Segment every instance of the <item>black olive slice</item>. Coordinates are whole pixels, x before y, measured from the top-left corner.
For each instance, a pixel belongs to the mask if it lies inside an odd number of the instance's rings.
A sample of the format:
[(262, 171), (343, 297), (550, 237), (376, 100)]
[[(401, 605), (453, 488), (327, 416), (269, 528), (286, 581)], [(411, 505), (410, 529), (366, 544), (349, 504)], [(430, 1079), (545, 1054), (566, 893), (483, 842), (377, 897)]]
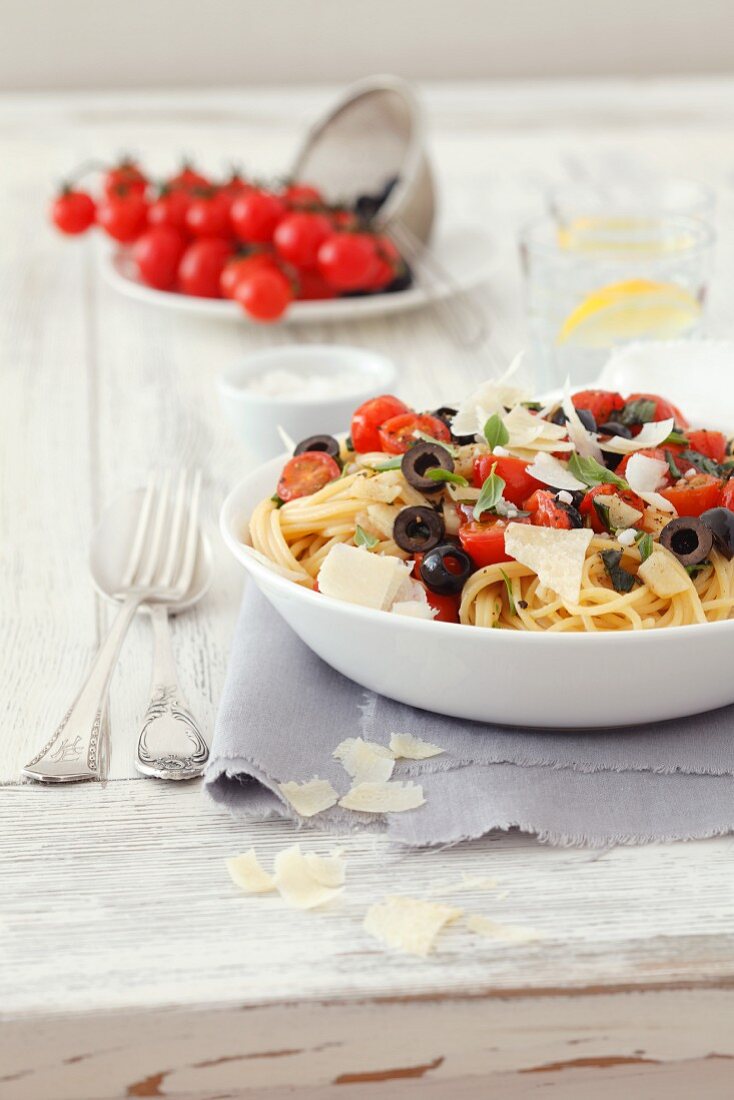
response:
[(340, 452), (340, 446), (337, 440), (333, 436), (323, 434), (309, 437), (298, 443), (293, 452), (294, 456), (307, 452), (323, 452), (328, 454), (335, 459), (339, 458)]
[(604, 435), (615, 436), (630, 439), (632, 438), (632, 433), (629, 427), (617, 421), (609, 421), (599, 427), (599, 432)]
[(458, 435), (453, 432), (452, 427), (453, 420), (457, 413), (455, 408), (448, 406), (443, 406), (430, 413), (445, 424), (450, 431), (452, 440), (455, 444), (462, 445), (471, 444), (475, 442), (475, 435)]
[(454, 469), (454, 460), (446, 449), (438, 444), (426, 441), (420, 441), (413, 446), (404, 454), (401, 464), (401, 470), (407, 482), (414, 488), (423, 493), (432, 493), (440, 491), (444, 486), (443, 482), (434, 480), (425, 476), (427, 470), (438, 467), (452, 473)]
[(424, 555), (419, 570), (421, 578), (428, 588), (438, 595), (451, 595), (460, 592), (474, 568), (471, 557), (461, 548), (449, 542), (435, 547)]
[(734, 556), (734, 512), (727, 508), (721, 507), (715, 507), (704, 512), (700, 517), (701, 522), (712, 531), (716, 548), (729, 560)]
[[(575, 410), (581, 422), (585, 429), (590, 432), (597, 432), (597, 427), (596, 420), (591, 410), (580, 408)], [(565, 425), (568, 419), (561, 405), (554, 413), (551, 419), (552, 423), (561, 426)]]
[(440, 514), (432, 508), (424, 506), (411, 506), (402, 509), (396, 518), (393, 528), (393, 539), (400, 548), (410, 553), (425, 553), (440, 544), (445, 534), (444, 522)]
[(676, 556), (683, 566), (692, 566), (700, 564), (708, 557), (713, 545), (713, 531), (697, 517), (686, 517), (682, 516), (670, 521), (662, 530), (660, 534), (660, 543), (667, 549)]

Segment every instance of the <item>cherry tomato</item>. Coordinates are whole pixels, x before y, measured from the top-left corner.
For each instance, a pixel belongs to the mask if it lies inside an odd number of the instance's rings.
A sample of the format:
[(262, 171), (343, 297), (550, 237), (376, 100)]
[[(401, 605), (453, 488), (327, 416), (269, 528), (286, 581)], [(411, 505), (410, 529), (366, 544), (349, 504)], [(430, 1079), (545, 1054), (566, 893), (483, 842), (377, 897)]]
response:
[(142, 195), (136, 192), (119, 194), (100, 203), (97, 212), (97, 222), (110, 237), (122, 243), (130, 243), (137, 239), (145, 229), (147, 225), (148, 206)]
[(50, 215), (55, 226), (62, 232), (68, 235), (77, 235), (83, 233), (94, 223), (96, 215), (96, 209), (94, 201), (87, 192), (64, 188), (51, 204)]
[(382, 450), (392, 454), (402, 454), (409, 450), (418, 440), (416, 433), (421, 432), (428, 435), (442, 442), (450, 442), (451, 437), (449, 429), (443, 421), (433, 415), (408, 412), (392, 417), (383, 423), (378, 430)]
[(160, 290), (171, 290), (176, 282), (178, 267), (186, 246), (185, 239), (179, 231), (169, 226), (159, 225), (148, 229), (138, 238), (134, 245), (133, 254), (141, 278), (148, 285)]
[(722, 432), (702, 429), (700, 430), (687, 430), (685, 434), (688, 440), (687, 446), (679, 445), (682, 449), (686, 449), (697, 452), (709, 458), (716, 463), (723, 463), (726, 457), (727, 447), (727, 438)]
[(320, 272), (329, 283), (337, 289), (345, 291), (368, 288), (378, 261), (374, 240), (370, 235), (358, 233), (336, 233), (325, 239), (318, 252), (318, 264)]
[(461, 598), (461, 594), (445, 595), (439, 595), (428, 588), (419, 576), (419, 568), (423, 557), (422, 553), (413, 555), (415, 563), (413, 571), (414, 577), (424, 588), (429, 606), (438, 613), (434, 616), (434, 621), (458, 623)]
[(290, 459), (284, 467), (277, 488), (277, 494), (284, 502), (312, 494), (322, 489), (325, 485), (339, 477), (341, 473), (340, 469), (334, 458), (324, 452), (312, 452), (306, 451)]
[(698, 516), (709, 509), (718, 506), (722, 493), (722, 483), (720, 479), (708, 474), (698, 474), (691, 478), (683, 478), (674, 485), (661, 490), (661, 495), (667, 499), (675, 508), (679, 516)]
[(263, 268), (275, 268), (276, 264), (273, 253), (263, 250), (253, 252), (243, 256), (234, 256), (228, 260), (222, 272), (220, 283), (221, 295), (226, 298), (234, 298), (236, 287), (241, 278), (255, 270)]
[(341, 209), (330, 209), (329, 216), (335, 229), (346, 231), (353, 231), (359, 229), (360, 223), (358, 216), (354, 211), (345, 208)]
[(556, 500), (553, 492), (545, 488), (536, 490), (524, 504), (524, 509), (531, 513), (531, 523), (536, 526), (540, 526), (568, 530), (579, 526), (579, 518), (574, 509), (564, 506)]
[(261, 266), (239, 278), (234, 293), (234, 298), (253, 319), (263, 322), (272, 322), (281, 317), (293, 299), (293, 288), (285, 275), (274, 267)]
[(675, 422), (677, 426), (684, 428), (688, 426), (688, 422), (679, 409), (675, 405), (656, 394), (644, 393), (636, 393), (629, 395), (627, 401), (629, 403), (640, 400), (652, 401), (655, 407), (652, 419), (655, 422), (672, 418)]
[(284, 200), (292, 206), (303, 206), (321, 204), (323, 203), (323, 197), (318, 189), (308, 184), (296, 182), (286, 187), (281, 196)]
[(301, 269), (312, 269), (316, 267), (318, 252), (321, 245), (332, 232), (332, 227), (327, 217), (319, 213), (295, 212), (285, 216), (276, 227), (273, 238), (276, 249), (283, 259)]
[[(473, 520), (461, 526), (459, 530), (459, 539), (464, 550), (468, 553), (475, 565), (479, 568), (500, 563), (506, 561), (513, 560), (505, 549), (505, 532), (509, 521), (499, 517), (480, 522)], [(530, 523), (529, 517), (521, 517), (511, 522)]]
[(164, 189), (159, 196), (150, 206), (148, 213), (148, 221), (151, 226), (167, 226), (187, 233), (186, 220), (186, 215), (191, 202), (191, 198), (186, 191), (179, 189)]
[(617, 391), (595, 390), (584, 390), (572, 395), (572, 403), (576, 409), (583, 408), (592, 413), (598, 426), (614, 419), (614, 414), (620, 411), (625, 406), (625, 399)]
[(392, 417), (409, 411), (408, 406), (396, 397), (392, 395), (382, 395), (371, 399), (359, 406), (352, 416), (350, 432), (354, 450), (359, 453), (381, 452), (382, 446), (378, 428)]
[(594, 506), (594, 500), (600, 497), (618, 496), (626, 504), (644, 514), (647, 505), (644, 500), (630, 490), (622, 490), (611, 484), (605, 483), (590, 489), (585, 495), (579, 507), (579, 511), (581, 515), (588, 518), (591, 528), (598, 534), (605, 533), (607, 529)]
[(130, 194), (135, 194), (144, 197), (149, 182), (138, 166), (132, 160), (124, 160), (104, 174), (102, 181), (102, 187), (104, 196), (109, 199), (124, 192)]
[(237, 196), (232, 204), (230, 213), (233, 230), (238, 239), (247, 243), (268, 243), (272, 240), (276, 227), (286, 212), (286, 207), (280, 199), (266, 191), (253, 189)]
[(720, 506), (724, 507), (730, 510), (734, 511), (734, 479), (729, 479), (724, 485), (721, 495)]
[(191, 164), (184, 162), (181, 170), (167, 181), (167, 187), (171, 189), (182, 189), (189, 192), (210, 188), (211, 184), (208, 178), (195, 170)]
[(374, 239), (377, 261), (370, 283), (369, 289), (376, 290), (381, 290), (394, 281), (402, 265), (402, 258), (394, 242), (387, 235), (376, 235)]
[(186, 215), (186, 227), (191, 234), (196, 237), (213, 237), (230, 238), (232, 234), (230, 222), (230, 206), (228, 201), (216, 192), (212, 192), (191, 199)]
[(300, 300), (323, 300), (337, 298), (337, 291), (331, 286), (326, 281), (318, 271), (309, 271), (299, 270), (297, 278), (298, 288), (296, 297)]
[(189, 245), (183, 255), (178, 270), (178, 281), (181, 292), (193, 296), (215, 298), (220, 297), (220, 280), (223, 269), (232, 252), (231, 244), (220, 238), (200, 238)]
[(474, 460), (473, 473), (473, 485), (480, 489), (492, 472), (492, 468), (496, 465), (496, 474), (506, 482), (503, 497), (521, 509), (525, 500), (532, 495), (535, 490), (543, 488), (543, 484), (527, 473), (528, 462), (512, 456), (497, 456), (491, 454), (480, 456)]

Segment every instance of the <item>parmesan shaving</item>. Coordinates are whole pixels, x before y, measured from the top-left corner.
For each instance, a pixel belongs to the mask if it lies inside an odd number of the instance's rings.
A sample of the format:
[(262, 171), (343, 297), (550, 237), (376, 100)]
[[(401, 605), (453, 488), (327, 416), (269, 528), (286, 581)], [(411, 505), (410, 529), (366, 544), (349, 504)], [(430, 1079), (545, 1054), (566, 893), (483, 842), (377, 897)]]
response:
[(419, 899), (396, 896), (390, 896), (371, 906), (366, 915), (363, 926), (367, 933), (390, 948), (406, 953), (424, 957), (429, 955), (441, 930), (462, 915), (463, 910)]
[(520, 352), (500, 378), (487, 380), (481, 385), (460, 404), (452, 423), (452, 429), (455, 435), (481, 435), (487, 420), (495, 413), (502, 414), (506, 408), (510, 408), (529, 398), (530, 394), (525, 389), (507, 384), (519, 366), (523, 356)]
[[(315, 908), (326, 904), (341, 894), (342, 890), (325, 884), (314, 876), (313, 868), (321, 869), (322, 874), (329, 874), (320, 867), (326, 861), (321, 857), (310, 860), (302, 853), (299, 843), (279, 852), (275, 858), (275, 884), (284, 901), (295, 908), (307, 910)], [(333, 877), (333, 868), (330, 869)]]
[(430, 621), (432, 621), (438, 612), (430, 607), (429, 603), (415, 600), (407, 601), (396, 601), (390, 609), (392, 613), (400, 615)]
[(543, 938), (540, 932), (533, 928), (499, 923), (479, 914), (469, 914), (466, 919), (467, 927), (473, 932), (485, 938), (507, 942), (523, 943), (536, 941)]
[(322, 780), (315, 776), (312, 780), (302, 783), (291, 781), (278, 784), (278, 788), (292, 807), (303, 817), (311, 817), (335, 805), (338, 800), (338, 795), (328, 780)]
[(337, 746), (332, 755), (341, 762), (346, 772), (352, 777), (355, 785), (366, 782), (377, 783), (386, 783), (390, 778), (394, 768), (394, 756), (390, 749), (377, 743), (368, 742), (361, 738), (347, 738)]
[(274, 878), (264, 870), (259, 861), (255, 850), (252, 848), (243, 854), (226, 860), (227, 869), (234, 884), (247, 893), (252, 894), (266, 893), (276, 889)]
[(415, 760), (421, 760), (430, 758), (445, 753), (441, 747), (407, 733), (392, 733), (390, 740), (390, 749), (396, 758)]
[(540, 586), (550, 589), (567, 603), (577, 604), (580, 597), (584, 560), (594, 533), (591, 529), (562, 530), (515, 523), (509, 523), (505, 536), (506, 553), (537, 574)]
[(674, 506), (657, 491), (665, 484), (668, 471), (667, 462), (634, 452), (626, 465), (625, 476), (631, 489), (635, 492), (649, 505), (662, 511), (669, 513), (675, 511)]
[(566, 378), (562, 408), (567, 418), (566, 429), (571, 440), (575, 445), (577, 452), (583, 457), (592, 457), (597, 461), (603, 464), (602, 453), (595, 436), (586, 429), (580, 419), (571, 397), (570, 390), (570, 379)]
[(640, 565), (637, 575), (643, 580), (658, 598), (668, 598), (688, 590), (692, 587), (692, 582), (685, 570), (675, 557), (663, 548), (658, 546), (647, 560)]
[(517, 405), (503, 417), (503, 423), (509, 434), (509, 440), (506, 446), (510, 448), (517, 447), (526, 447), (531, 449), (536, 441), (557, 442), (563, 439), (566, 435), (565, 427), (553, 424), (541, 418), (522, 405)]
[(308, 852), (304, 853), (305, 864), (312, 878), (321, 885), (332, 888), (337, 888), (345, 885), (346, 875), (346, 861), (340, 851), (335, 851), (329, 856), (321, 856), (314, 852)]
[(390, 781), (392, 782), (367, 782), (355, 783), (347, 794), (339, 800), (339, 805), (344, 808), (365, 813), (383, 813), (402, 812), (417, 808), (425, 803), (422, 786), (407, 782)]
[(604, 442), (604, 450), (624, 455), (643, 449), (652, 449), (660, 446), (667, 438), (674, 429), (675, 425), (674, 419), (670, 418), (664, 421), (650, 422), (643, 425), (638, 435), (630, 439), (618, 436), (613, 436)]
[(527, 467), (526, 473), (545, 484), (559, 489), (577, 491), (586, 489), (586, 485), (578, 479), (554, 456), (545, 452), (539, 452), (535, 456), (531, 465)]

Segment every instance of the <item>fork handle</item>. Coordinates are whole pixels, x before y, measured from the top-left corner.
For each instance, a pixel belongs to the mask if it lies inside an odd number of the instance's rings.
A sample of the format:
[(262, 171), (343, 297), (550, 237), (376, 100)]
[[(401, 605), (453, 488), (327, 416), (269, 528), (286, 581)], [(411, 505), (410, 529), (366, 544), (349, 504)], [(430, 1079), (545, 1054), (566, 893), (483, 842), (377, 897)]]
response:
[(54, 733), (38, 753), (22, 770), (22, 774), (34, 780), (50, 783), (72, 782), (102, 777), (106, 745), (104, 719), (110, 683), (122, 644), (141, 601), (140, 595), (131, 594), (123, 602), (104, 640), (99, 648), (87, 677), (79, 693)]
[(150, 608), (154, 643), (151, 695), (138, 739), (135, 768), (144, 775), (164, 779), (180, 780), (193, 778), (201, 774), (209, 755), (209, 747), (183, 697), (172, 650), (168, 611), (166, 605), (152, 604)]

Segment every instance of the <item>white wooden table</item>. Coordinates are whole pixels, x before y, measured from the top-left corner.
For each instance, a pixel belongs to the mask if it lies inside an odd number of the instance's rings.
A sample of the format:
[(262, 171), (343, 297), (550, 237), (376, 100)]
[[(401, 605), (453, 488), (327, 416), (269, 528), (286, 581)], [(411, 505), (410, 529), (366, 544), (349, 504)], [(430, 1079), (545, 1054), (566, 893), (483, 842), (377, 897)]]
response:
[[(43, 208), (50, 183), (78, 160), (133, 149), (162, 173), (185, 151), (214, 171), (234, 157), (256, 172), (286, 165), (302, 128), (328, 98), (323, 92), (11, 99), (0, 103), (0, 186), (3, 246), (0, 258), (2, 629), (0, 636), (0, 775), (9, 784), (0, 791), (0, 1095), (5, 1100), (107, 1100), (128, 1096), (213, 1100), (238, 1097), (535, 1097), (730, 1097), (734, 1091), (734, 839), (601, 852), (549, 849), (520, 834), (498, 835), (448, 851), (405, 855), (365, 836), (347, 841), (351, 886), (341, 909), (324, 915), (291, 912), (270, 898), (246, 899), (231, 888), (222, 861), (255, 843), (266, 861), (297, 834), (286, 824), (236, 825), (191, 786), (137, 780), (132, 767), (134, 736), (148, 687), (150, 642), (144, 622), (135, 625), (113, 685), (111, 781), (106, 785), (47, 788), (14, 785), (20, 767), (62, 713), (107, 620), (107, 609), (94, 600), (85, 569), (88, 540), (105, 501), (140, 482), (151, 465), (195, 461), (205, 466), (210, 518), (246, 460), (218, 413), (213, 380), (240, 352), (275, 341), (327, 339), (376, 346), (402, 363), (401, 394), (419, 404), (461, 390), (522, 344), (513, 234), (517, 222), (538, 210), (542, 188), (583, 169), (637, 162), (718, 184), (722, 235), (712, 307), (713, 327), (724, 332), (731, 307), (734, 84), (654, 84), (544, 88), (530, 86), (427, 89), (432, 144), (448, 215), (478, 218), (497, 232), (497, 276), (481, 297), (494, 329), (490, 353), (480, 357), (454, 348), (430, 312), (352, 326), (264, 330), (184, 319), (117, 298), (98, 278), (94, 245), (58, 239), (46, 228)], [(464, 872), (497, 878), (500, 890), (465, 892), (459, 904), (543, 932), (543, 946), (478, 944), (458, 928), (446, 934), (436, 955), (424, 961), (384, 953), (360, 928), (367, 904), (384, 894), (451, 891)], [(222, 551), (211, 597), (175, 625), (177, 657), (193, 705), (211, 729), (242, 580)], [(324, 851), (332, 840), (311, 831), (300, 838)]]

